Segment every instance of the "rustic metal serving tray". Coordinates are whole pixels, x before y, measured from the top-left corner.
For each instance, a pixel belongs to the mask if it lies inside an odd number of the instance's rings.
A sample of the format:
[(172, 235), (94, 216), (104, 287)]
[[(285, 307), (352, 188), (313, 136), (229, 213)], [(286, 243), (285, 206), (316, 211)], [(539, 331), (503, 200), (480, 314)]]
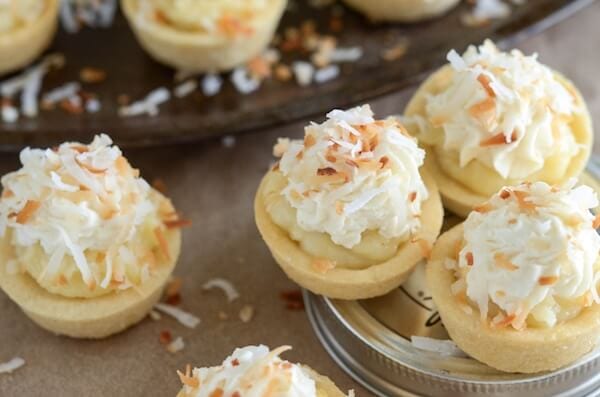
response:
[[(43, 111), (34, 119), (22, 118), (14, 124), (0, 123), (0, 150), (14, 150), (27, 145), (48, 146), (67, 140), (87, 140), (96, 132), (108, 132), (121, 146), (139, 146), (196, 141), (203, 138), (262, 128), (326, 112), (334, 107), (344, 107), (401, 89), (419, 80), (425, 73), (442, 64), (448, 50), (454, 48), (461, 50), (471, 43), (479, 43), (489, 37), (506, 47), (559, 21), (594, 1), (592, 0), (527, 0), (523, 5), (515, 6), (510, 17), (479, 28), (469, 28), (460, 23), (460, 17), (470, 6), (463, 4), (442, 18), (412, 25), (375, 25), (350, 10), (344, 12), (342, 32), (336, 34), (342, 46), (360, 45), (366, 53), (358, 62), (343, 65), (340, 77), (327, 83), (302, 87), (293, 82), (282, 83), (274, 79), (268, 81), (257, 91), (248, 95), (239, 94), (231, 84), (226, 84), (218, 95), (208, 98), (197, 92), (184, 99), (174, 99), (162, 106), (160, 114), (155, 117), (144, 116), (128, 118), (119, 117), (117, 99), (123, 93), (136, 100), (159, 86), (173, 87), (173, 71), (154, 62), (139, 47), (122, 15), (118, 15), (110, 29), (84, 29), (75, 35), (59, 32), (51, 50), (64, 53), (67, 59), (66, 67), (47, 76), (43, 83), (46, 90), (76, 79), (82, 67), (91, 66), (106, 70), (109, 78), (101, 84), (83, 87), (96, 93), (102, 104), (101, 112), (93, 114), (70, 115), (59, 109)], [(314, 9), (302, 1), (294, 1), (294, 7), (285, 14), (279, 31), (308, 19), (316, 20), (322, 32), (327, 32), (332, 8)], [(410, 40), (406, 56), (394, 61), (384, 61), (380, 55), (385, 46), (402, 36)]]

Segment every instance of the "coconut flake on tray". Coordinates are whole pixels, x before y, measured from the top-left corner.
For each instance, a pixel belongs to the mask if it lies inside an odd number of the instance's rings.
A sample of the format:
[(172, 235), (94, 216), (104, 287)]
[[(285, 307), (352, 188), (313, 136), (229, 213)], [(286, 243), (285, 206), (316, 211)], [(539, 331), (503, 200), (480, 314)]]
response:
[(9, 374), (25, 365), (25, 360), (19, 357), (16, 357), (7, 362), (1, 363), (0, 364), (0, 374)]
[(174, 95), (178, 98), (183, 98), (189, 95), (197, 89), (198, 85), (197, 81), (194, 79), (190, 79), (178, 85), (174, 88)]
[(441, 354), (441, 355), (457, 357), (468, 357), (453, 341), (449, 340), (443, 340), (420, 336), (414, 336), (414, 334), (411, 338), (411, 343), (414, 347), (418, 349)]
[(178, 337), (173, 340), (173, 341), (166, 345), (166, 349), (169, 353), (174, 354), (183, 350), (184, 350), (185, 346), (185, 345), (184, 341), (182, 337)]
[(158, 303), (155, 305), (155, 309), (174, 318), (180, 323), (185, 326), (189, 328), (195, 328), (199, 325), (201, 320), (193, 314), (186, 312), (174, 306), (163, 303)]
[(223, 278), (213, 278), (204, 283), (202, 287), (203, 290), (209, 290), (215, 288), (221, 289), (225, 294), (229, 302), (232, 302), (240, 297), (239, 293), (235, 287), (230, 281)]
[(511, 13), (511, 9), (509, 5), (501, 0), (476, 0), (474, 7), (471, 12), (464, 14), (461, 19), (463, 24), (470, 27), (479, 27), (488, 24), (491, 20), (508, 18)]
[(171, 96), (170, 91), (163, 86), (152, 91), (143, 99), (126, 106), (119, 108), (119, 115), (123, 117), (128, 117), (146, 114), (150, 116), (156, 116), (159, 112), (159, 105), (160, 105), (170, 100)]
[(82, 26), (87, 26), (93, 28), (108, 28), (112, 25), (117, 8), (117, 0), (89, 0), (85, 1), (77, 0), (61, 0), (60, 17), (62, 28), (69, 33), (76, 33), (80, 30)]
[(70, 82), (55, 88), (45, 93), (42, 97), (42, 103), (49, 105), (57, 103), (61, 101), (69, 99), (77, 94), (81, 89), (81, 84), (78, 82)]

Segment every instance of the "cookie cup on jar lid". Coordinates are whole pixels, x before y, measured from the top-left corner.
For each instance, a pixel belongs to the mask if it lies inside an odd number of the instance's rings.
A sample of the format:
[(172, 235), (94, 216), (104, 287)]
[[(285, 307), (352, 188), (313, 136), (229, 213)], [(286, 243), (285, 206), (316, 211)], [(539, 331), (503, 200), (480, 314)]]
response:
[(437, 17), (447, 12), (458, 4), (459, 0), (380, 0), (376, 1), (364, 0), (343, 0), (347, 5), (366, 15), (371, 20), (377, 22), (381, 21), (396, 22), (417, 22)]
[(428, 255), (441, 228), (443, 211), (435, 183), (429, 175), (421, 169), (424, 153), (396, 119), (375, 120), (369, 106), (365, 105), (346, 111), (334, 110), (328, 114), (328, 120), (320, 125), (312, 124), (306, 128), (304, 141), (281, 140), (275, 148), (275, 154), (282, 157), (277, 165), (264, 176), (255, 198), (255, 218), (259, 230), (277, 263), (292, 280), (315, 293), (338, 299), (361, 299), (382, 295), (399, 286), (408, 276), (418, 262)]
[(38, 325), (54, 333), (80, 338), (102, 338), (124, 330), (143, 319), (159, 299), (179, 256), (181, 243), (180, 222), (170, 201), (140, 178), (138, 170), (133, 169), (107, 136), (101, 134), (89, 145), (66, 143), (53, 150), (26, 149), (21, 153), (22, 169), (2, 177), (3, 190), (0, 202), (0, 288)]
[(10, 0), (7, 5), (0, 6), (0, 14), (11, 13), (2, 19), (4, 27), (0, 25), (0, 74), (9, 73), (24, 67), (33, 61), (49, 46), (57, 30), (59, 0)]
[[(271, 351), (266, 345), (239, 347), (220, 366), (199, 368), (192, 369), (188, 366), (185, 373), (177, 371), (183, 387), (176, 397), (207, 397), (219, 395), (263, 396), (266, 390), (276, 395), (291, 397), (348, 397), (329, 378), (318, 373), (305, 365), (294, 364), (279, 358), (280, 354), (292, 348), (288, 346), (283, 346)], [(349, 396), (355, 395), (351, 391)]]
[(253, 0), (249, 2), (219, 1), (208, 2), (204, 1), (175, 3), (168, 0), (121, 0), (121, 7), (140, 44), (149, 55), (159, 62), (182, 71), (206, 73), (230, 70), (249, 61), (260, 54), (268, 45), (272, 38), (287, 4), (287, 0)]
[(584, 99), (572, 82), (537, 61), (537, 55), (526, 56), (517, 50), (508, 53), (500, 52), (489, 39), (480, 47), (471, 46), (462, 57), (453, 51), (448, 54), (449, 64), (437, 71), (419, 87), (406, 108), (404, 121), (410, 133), (416, 136), (427, 152), (425, 167), (435, 179), (446, 208), (463, 217), (467, 216), (473, 207), (482, 203), (503, 186), (515, 185), (525, 181), (542, 181), (552, 184), (560, 184), (580, 175), (584, 169), (591, 153), (593, 138), (592, 124)]
[[(541, 182), (504, 189), (467, 218), (465, 222), (444, 233), (435, 244), (427, 269), (428, 286), (445, 327), (453, 341), (470, 356), (498, 370), (516, 373), (535, 373), (555, 370), (572, 363), (595, 348), (600, 338), (600, 306), (596, 287), (600, 266), (598, 255), (600, 242), (595, 230), (598, 220), (587, 210), (597, 205), (595, 194), (585, 185), (572, 190), (573, 181), (566, 188), (555, 188)], [(570, 232), (576, 234), (572, 240), (567, 237)], [(570, 277), (568, 273), (572, 270), (577, 277)]]

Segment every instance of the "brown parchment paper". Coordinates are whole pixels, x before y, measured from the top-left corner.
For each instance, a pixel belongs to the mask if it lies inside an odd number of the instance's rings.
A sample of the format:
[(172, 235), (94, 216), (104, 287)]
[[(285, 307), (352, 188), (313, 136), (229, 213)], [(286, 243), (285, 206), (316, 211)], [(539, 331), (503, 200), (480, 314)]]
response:
[[(147, 180), (163, 178), (178, 209), (193, 221), (193, 226), (185, 231), (182, 255), (174, 274), (184, 278), (182, 307), (202, 318), (202, 324), (192, 331), (165, 316), (159, 321), (146, 320), (122, 334), (100, 341), (80, 341), (52, 335), (34, 325), (4, 294), (0, 292), (0, 363), (18, 355), (26, 360), (27, 365), (11, 375), (0, 375), (0, 397), (42, 396), (175, 396), (180, 387), (175, 371), (190, 363), (198, 366), (219, 364), (236, 346), (261, 343), (274, 347), (285, 344), (294, 345), (294, 350), (284, 356), (290, 360), (302, 362), (329, 376), (343, 389), (355, 388), (358, 396), (371, 396), (339, 369), (317, 341), (303, 311), (288, 311), (279, 296), (280, 292), (296, 288), (276, 266), (255, 228), (252, 211), (253, 198), (258, 182), (272, 160), (271, 148), (277, 136), (301, 137), (303, 122), (273, 131), (252, 133), (236, 138), (235, 147), (225, 148), (219, 139), (196, 145), (125, 151), (134, 166), (139, 167)], [(566, 22), (523, 44), (522, 48), (528, 52), (539, 51), (542, 61), (569, 76), (582, 91), (595, 118), (600, 120), (600, 25), (600, 3), (597, 2)], [(203, 292), (200, 286), (211, 277), (226, 277), (236, 285), (242, 297), (230, 305), (219, 291)], [(401, 112), (411, 92), (406, 92), (374, 102), (374, 108), (379, 115)], [(170, 355), (159, 342), (159, 334), (163, 329), (184, 338), (186, 349), (179, 353)], [(17, 155), (1, 154), (0, 174), (18, 168)], [(241, 323), (237, 313), (246, 304), (253, 305), (257, 312), (250, 323)], [(219, 320), (220, 310), (230, 315), (228, 320)]]

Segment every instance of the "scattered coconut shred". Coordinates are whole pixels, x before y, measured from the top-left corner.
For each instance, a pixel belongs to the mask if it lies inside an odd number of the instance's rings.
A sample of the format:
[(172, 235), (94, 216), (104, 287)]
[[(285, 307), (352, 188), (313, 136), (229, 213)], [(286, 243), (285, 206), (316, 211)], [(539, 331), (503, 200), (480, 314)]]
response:
[(189, 328), (196, 328), (200, 324), (201, 320), (193, 314), (186, 312), (174, 306), (163, 303), (158, 303), (153, 307), (157, 310), (174, 318), (180, 323), (185, 326)]
[(166, 344), (166, 349), (169, 353), (174, 354), (183, 350), (184, 350), (185, 346), (185, 345), (184, 341), (182, 337), (177, 337), (171, 342), (167, 345)]
[[(470, 27), (480, 27), (489, 24), (492, 20), (508, 18), (512, 12), (510, 6), (501, 0), (476, 0), (474, 7), (470, 12), (463, 15), (461, 20), (464, 25)], [(513, 4), (519, 4), (524, 1), (519, 0), (513, 0)]]
[(19, 357), (16, 357), (5, 363), (0, 363), (0, 374), (9, 374), (25, 365), (25, 360)]
[(223, 278), (213, 278), (206, 282), (202, 287), (203, 290), (210, 290), (216, 288), (221, 289), (225, 294), (227, 298), (228, 302), (232, 302), (240, 297), (239, 293), (235, 287), (230, 281)]
[(468, 357), (453, 341), (449, 340), (443, 340), (426, 337), (418, 336), (411, 336), (411, 342), (414, 347), (418, 349), (432, 352), (441, 354), (445, 356), (462, 357)]
[(119, 116), (125, 117), (136, 116), (146, 114), (150, 116), (157, 116), (159, 113), (159, 106), (171, 99), (170, 91), (163, 86), (152, 91), (143, 99), (126, 106), (122, 106), (119, 110)]
[(61, 0), (60, 16), (61, 24), (64, 30), (72, 34), (77, 33), (83, 26), (87, 26), (91, 28), (108, 28), (112, 26), (117, 8), (117, 0), (97, 0), (91, 1), (69, 0)]

